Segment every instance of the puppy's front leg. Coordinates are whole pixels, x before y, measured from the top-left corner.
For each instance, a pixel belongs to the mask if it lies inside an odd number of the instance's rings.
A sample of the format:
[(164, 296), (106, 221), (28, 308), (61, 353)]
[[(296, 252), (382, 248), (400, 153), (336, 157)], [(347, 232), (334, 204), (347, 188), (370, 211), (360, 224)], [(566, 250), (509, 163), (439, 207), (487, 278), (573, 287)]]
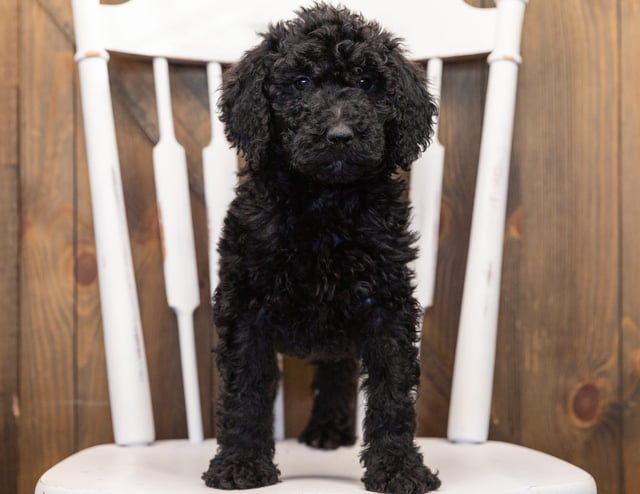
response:
[(415, 346), (415, 311), (410, 307), (403, 311), (392, 312), (380, 310), (373, 319), (371, 331), (363, 349), (363, 362), (366, 374), (364, 386), (367, 397), (367, 407), (364, 424), (364, 437), (365, 449), (360, 457), (366, 469), (363, 481), (367, 490), (395, 494), (421, 494), (438, 488), (440, 484), (439, 478), (424, 465), (422, 455), (413, 441), (416, 425), (414, 391), (419, 383), (419, 372), (418, 352)]
[(223, 383), (220, 405), (218, 412), (218, 427), (217, 432), (218, 450), (203, 478), (207, 486), (225, 489), (246, 489), (270, 485), (278, 482), (279, 471), (273, 463), (274, 450), (273, 429), (273, 404), (277, 389), (279, 374), (275, 350), (264, 331), (256, 331), (255, 324), (247, 323), (251, 318), (245, 313), (244, 322), (232, 327), (218, 326), (219, 340), (217, 355), (218, 366)]

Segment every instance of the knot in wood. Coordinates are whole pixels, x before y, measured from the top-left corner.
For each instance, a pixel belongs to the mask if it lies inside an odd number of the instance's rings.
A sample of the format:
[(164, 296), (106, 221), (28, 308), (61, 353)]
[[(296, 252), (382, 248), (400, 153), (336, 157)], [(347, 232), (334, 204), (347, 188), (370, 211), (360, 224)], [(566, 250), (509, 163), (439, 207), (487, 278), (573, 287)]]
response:
[(600, 388), (595, 382), (582, 382), (574, 391), (570, 400), (570, 413), (575, 423), (580, 427), (590, 427), (596, 424), (602, 412), (603, 406), (603, 401)]
[(85, 286), (93, 283), (97, 277), (97, 265), (95, 256), (93, 253), (83, 252), (78, 255), (76, 263), (76, 278), (78, 283)]

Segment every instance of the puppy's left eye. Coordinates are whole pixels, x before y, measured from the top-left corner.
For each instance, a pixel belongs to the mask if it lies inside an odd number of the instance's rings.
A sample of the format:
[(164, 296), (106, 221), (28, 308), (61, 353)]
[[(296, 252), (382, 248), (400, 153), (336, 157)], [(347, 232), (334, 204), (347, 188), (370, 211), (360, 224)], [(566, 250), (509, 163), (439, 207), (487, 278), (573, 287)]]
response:
[(309, 77), (303, 76), (299, 76), (294, 80), (293, 85), (296, 89), (300, 91), (305, 89), (311, 86), (311, 80)]
[(373, 88), (374, 83), (372, 78), (368, 76), (361, 76), (357, 81), (357, 87), (363, 90), (364, 91), (368, 91)]

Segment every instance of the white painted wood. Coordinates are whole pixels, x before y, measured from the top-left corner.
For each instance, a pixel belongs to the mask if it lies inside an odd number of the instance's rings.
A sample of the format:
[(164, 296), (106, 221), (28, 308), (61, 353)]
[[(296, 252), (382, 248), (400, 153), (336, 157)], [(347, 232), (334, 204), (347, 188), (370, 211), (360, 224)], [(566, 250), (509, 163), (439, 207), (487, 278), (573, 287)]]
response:
[(207, 73), (212, 135), (208, 146), (203, 149), (203, 169), (204, 185), (209, 231), (209, 261), (211, 294), (213, 294), (218, 283), (219, 255), (217, 249), (219, 239), (221, 235), (227, 209), (234, 196), (234, 192), (237, 182), (237, 173), (238, 161), (237, 154), (225, 137), (223, 126), (218, 117), (217, 107), (222, 83), (222, 69), (219, 63), (207, 63)]
[[(187, 441), (158, 441), (149, 448), (121, 448), (111, 445), (93, 447), (71, 456), (44, 474), (36, 487), (35, 494), (95, 494), (99, 492), (113, 494), (173, 494), (177, 493), (208, 494), (226, 492), (206, 487), (200, 477), (217, 445), (213, 439), (194, 446)], [(594, 479), (582, 470), (554, 457), (522, 447), (498, 442), (489, 442), (479, 445), (456, 445), (442, 439), (418, 439), (418, 443), (424, 455), (426, 464), (439, 471), (443, 485), (437, 492), (441, 494), (597, 494)], [(276, 444), (275, 461), (282, 473), (282, 482), (272, 486), (242, 491), (251, 494), (361, 494), (365, 492), (360, 481), (363, 472), (358, 460), (359, 447), (343, 448), (329, 452), (310, 449), (292, 439)]]
[(147, 368), (124, 204), (109, 85), (106, 56), (99, 31), (95, 29), (99, 0), (73, 0), (73, 6), (78, 52), (77, 58), (79, 71), (95, 235), (110, 400), (114, 434), (116, 443), (122, 445), (148, 444), (154, 440), (155, 435)]
[(171, 105), (168, 64), (166, 59), (154, 58), (153, 65), (160, 138), (153, 151), (154, 173), (157, 201), (163, 246), (164, 270), (165, 285), (168, 304), (177, 313), (184, 390), (189, 439), (194, 442), (202, 441), (203, 437), (195, 345), (193, 331), (193, 311), (200, 304), (195, 249), (189, 193), (188, 174), (185, 151), (175, 138)]
[(355, 432), (358, 444), (363, 444), (364, 422), (366, 411), (366, 407), (367, 399), (362, 387), (362, 378), (360, 378), (358, 385), (358, 390), (356, 406), (356, 430)]
[[(281, 378), (278, 387), (274, 405), (274, 429), (273, 433), (275, 441), (282, 441), (285, 437), (285, 421), (284, 398), (284, 386), (282, 377)], [(282, 376), (283, 366), (283, 360), (281, 355), (278, 355), (278, 365)]]
[[(437, 253), (438, 247), (443, 174), (445, 151), (438, 138), (439, 125), (436, 120), (432, 144), (412, 166), (410, 185), (410, 198), (412, 205), (412, 230), (419, 233), (420, 237), (418, 242), (419, 256), (414, 265), (416, 276), (416, 290), (415, 295), (423, 310), (432, 305), (435, 286)], [(441, 87), (443, 64), (442, 59), (430, 59), (427, 65), (427, 79), (430, 92), (439, 104), (441, 93)]]
[(489, 427), (496, 343), (496, 333), (499, 303), (503, 244), (512, 134), (516, 91), (521, 29), (526, 0), (498, 0), (499, 30), (495, 49), (489, 58), (490, 67), (475, 197), (454, 369), (447, 438), (454, 441), (469, 442), (486, 442)]
[[(100, 7), (107, 49), (114, 51), (174, 59), (208, 62), (213, 61), (229, 63), (237, 61), (245, 50), (259, 42), (256, 32), (265, 32), (268, 23), (293, 17), (292, 12), (302, 5), (313, 5), (312, 0), (239, 0), (232, 2), (204, 0), (181, 0), (179, 9), (175, 9), (175, 0), (131, 0), (121, 5), (104, 5)], [(383, 25), (394, 33), (401, 33), (414, 59), (447, 58), (490, 53), (493, 47), (496, 18), (495, 9), (480, 9), (472, 7), (460, 0), (395, 0), (392, 5), (387, 2), (366, 0), (329, 0), (329, 3), (340, 4), (362, 12), (366, 17), (381, 20)]]
[(203, 430), (197, 366), (194, 334), (193, 313), (188, 311), (176, 311), (179, 331), (179, 340), (184, 392), (185, 398), (185, 409), (187, 421), (189, 442), (196, 443), (203, 441)]

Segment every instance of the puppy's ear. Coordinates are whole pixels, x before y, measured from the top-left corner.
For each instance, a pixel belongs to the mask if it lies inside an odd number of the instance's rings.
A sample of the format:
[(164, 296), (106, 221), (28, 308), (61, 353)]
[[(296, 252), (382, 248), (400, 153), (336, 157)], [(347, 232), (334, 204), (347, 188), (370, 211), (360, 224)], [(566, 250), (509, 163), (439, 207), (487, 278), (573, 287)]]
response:
[(271, 127), (270, 106), (267, 96), (266, 79), (268, 75), (269, 43), (265, 39), (261, 44), (246, 53), (232, 71), (228, 80), (223, 84), (221, 98), (219, 103), (220, 119), (225, 125), (225, 133), (229, 141), (243, 153), (246, 163), (250, 169), (255, 169), (265, 161), (271, 135)]
[(404, 170), (408, 170), (413, 162), (417, 159), (430, 143), (433, 133), (433, 122), (438, 112), (435, 102), (426, 87), (426, 79), (417, 66), (405, 58), (400, 49), (397, 45), (392, 48), (388, 61), (390, 72), (394, 75), (388, 89), (393, 96), (396, 113), (395, 118), (391, 121), (387, 136), (390, 155), (394, 162)]

